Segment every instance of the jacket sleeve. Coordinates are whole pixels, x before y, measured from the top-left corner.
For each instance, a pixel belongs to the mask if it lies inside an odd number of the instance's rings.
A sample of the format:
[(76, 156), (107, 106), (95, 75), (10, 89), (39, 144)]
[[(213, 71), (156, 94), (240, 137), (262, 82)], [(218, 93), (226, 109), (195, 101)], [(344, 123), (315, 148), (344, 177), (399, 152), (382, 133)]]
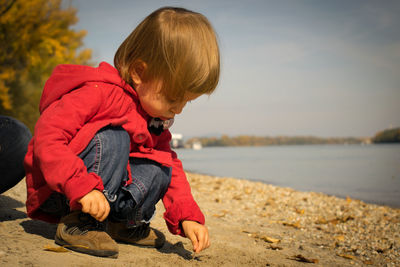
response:
[(83, 125), (98, 112), (102, 102), (102, 94), (99, 92), (93, 93), (93, 87), (87, 86), (73, 91), (63, 96), (61, 99), (54, 102), (42, 113), (35, 127), (34, 142), (34, 158), (39, 164), (40, 169), (48, 186), (53, 190), (65, 194), (70, 201), (70, 205), (71, 209), (80, 209), (80, 204), (76, 201), (94, 189), (103, 190), (103, 184), (101, 178), (97, 175), (93, 173), (88, 173), (83, 161), (70, 149), (68, 145), (72, 139)]
[(171, 150), (169, 143), (171, 136), (170, 132), (165, 130), (160, 137), (157, 148), (164, 151), (170, 152), (172, 157), (172, 173), (171, 182), (167, 191), (162, 200), (165, 208), (164, 218), (170, 232), (185, 237), (181, 224), (182, 221), (186, 220), (195, 221), (201, 224), (205, 225), (205, 219), (203, 214), (194, 199), (191, 193), (191, 189), (188, 181), (183, 169), (181, 161), (177, 158), (177, 154)]

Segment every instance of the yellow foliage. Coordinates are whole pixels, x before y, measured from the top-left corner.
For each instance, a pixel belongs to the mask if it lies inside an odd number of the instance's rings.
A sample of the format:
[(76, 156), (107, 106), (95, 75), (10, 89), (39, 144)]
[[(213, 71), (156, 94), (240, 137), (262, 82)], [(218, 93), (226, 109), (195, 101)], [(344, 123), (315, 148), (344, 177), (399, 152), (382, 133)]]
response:
[(85, 64), (90, 65), (91, 49), (85, 49), (79, 52), (76, 51), (82, 46), (82, 40), (87, 31), (77, 31), (69, 28), (77, 22), (76, 12), (74, 8), (61, 9), (61, 0), (4, 0), (0, 7), (0, 114), (12, 115), (24, 122), (32, 129), (38, 115), (38, 105), (43, 85), (53, 69), (56, 65), (69, 63), (74, 64)]
[(8, 94), (9, 88), (5, 86), (3, 81), (1, 79), (0, 81), (0, 100), (5, 110), (6, 109), (11, 109), (11, 103), (10, 98)]

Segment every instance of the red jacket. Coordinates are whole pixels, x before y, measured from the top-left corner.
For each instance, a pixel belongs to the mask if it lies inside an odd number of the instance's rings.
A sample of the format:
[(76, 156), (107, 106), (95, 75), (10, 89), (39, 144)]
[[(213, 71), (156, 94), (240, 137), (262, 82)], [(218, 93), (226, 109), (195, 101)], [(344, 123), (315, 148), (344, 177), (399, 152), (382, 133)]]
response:
[(71, 209), (80, 209), (80, 204), (76, 201), (94, 189), (103, 190), (102, 179), (94, 173), (88, 173), (83, 162), (77, 155), (85, 149), (98, 130), (108, 125), (120, 125), (129, 133), (131, 141), (130, 156), (152, 159), (166, 166), (172, 167), (172, 177), (170, 185), (162, 200), (166, 210), (164, 214), (164, 218), (171, 233), (185, 236), (179, 222), (186, 220), (192, 220), (204, 224), (204, 216), (191, 195), (191, 191), (180, 161), (170, 147), (169, 142), (171, 138), (170, 132), (166, 130), (159, 136), (148, 133), (147, 122), (150, 118), (140, 105), (136, 93), (133, 88), (122, 80), (117, 70), (103, 61), (97, 68), (77, 65), (61, 65), (57, 67), (45, 85), (39, 107), (41, 115), (35, 127), (35, 134), (28, 147), (28, 151), (24, 162), (26, 171), (27, 197), (26, 205), (29, 217), (50, 222), (58, 222), (60, 218), (52, 217), (39, 209), (40, 205), (55, 191), (66, 195), (70, 202)]

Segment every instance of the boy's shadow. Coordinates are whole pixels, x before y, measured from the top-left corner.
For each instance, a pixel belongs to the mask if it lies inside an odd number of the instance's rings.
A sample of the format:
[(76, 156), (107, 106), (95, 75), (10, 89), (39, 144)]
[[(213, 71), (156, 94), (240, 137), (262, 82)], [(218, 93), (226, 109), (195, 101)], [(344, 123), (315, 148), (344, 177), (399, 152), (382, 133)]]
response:
[(23, 203), (12, 198), (7, 196), (1, 195), (0, 196), (0, 222), (9, 221), (25, 218), (27, 217), (26, 213), (18, 210), (16, 210), (16, 208), (25, 207), (24, 203)]
[[(25, 206), (25, 204), (10, 197), (4, 195), (0, 195), (0, 222), (17, 220), (18, 219), (23, 219), (27, 218), (27, 214), (24, 212), (15, 209), (20, 208)], [(48, 239), (54, 239), (55, 232), (56, 230), (56, 226), (51, 224), (39, 221), (27, 220), (23, 220), (20, 224), (24, 229), (27, 233), (39, 235)]]
[[(23, 219), (27, 218), (27, 214), (24, 212), (15, 209), (20, 208), (25, 206), (25, 204), (8, 196), (0, 195), (0, 222), (9, 221), (13, 221), (19, 219)], [(27, 233), (39, 235), (48, 239), (54, 239), (55, 232), (56, 230), (56, 226), (51, 224), (39, 221), (29, 220), (23, 220), (20, 224), (24, 229)]]
[[(34, 234), (41, 236), (50, 240), (54, 240), (55, 232), (56, 234), (57, 224), (50, 224), (45, 222), (33, 220), (27, 220), (20, 223), (20, 224), (24, 229), (27, 233)], [(201, 261), (200, 257), (194, 257), (191, 251), (185, 249), (182, 242), (178, 242), (174, 244), (170, 243), (169, 241), (165, 241), (164, 246), (157, 250), (162, 253), (169, 254), (173, 253), (178, 255), (186, 260), (194, 260)]]
[[(0, 222), (9, 221), (27, 218), (26, 213), (15, 209), (20, 208), (26, 206), (21, 202), (16, 200), (8, 196), (0, 195)], [(57, 225), (48, 223), (42, 221), (34, 220), (24, 220), (19, 224), (24, 228), (25, 232), (32, 234), (38, 235), (50, 240), (54, 240), (55, 232), (56, 234)], [(174, 244), (170, 243), (169, 241), (165, 241), (165, 244), (159, 249), (158, 249), (161, 253), (170, 254), (174, 253), (186, 260), (200, 260), (199, 257), (194, 257), (191, 251), (185, 249), (182, 242), (178, 242)]]
[(157, 250), (161, 252), (161, 253), (170, 254), (174, 253), (180, 256), (184, 259), (187, 260), (191, 260), (195, 258), (194, 256), (193, 258), (192, 252), (185, 249), (182, 242), (178, 242), (174, 244), (170, 243), (169, 241), (165, 241), (164, 246)]
[(52, 224), (41, 221), (35, 220), (27, 220), (20, 223), (20, 225), (24, 228), (25, 232), (32, 234), (38, 235), (50, 240), (54, 240), (55, 235), (57, 227), (57, 225), (56, 224)]
[[(41, 236), (48, 239), (53, 240), (56, 232), (57, 226), (56, 224), (50, 224), (45, 222), (33, 220), (27, 220), (20, 223), (20, 224), (24, 229), (27, 233), (34, 234)], [(157, 250), (162, 253), (169, 254), (173, 253), (178, 255), (186, 260), (193, 260), (201, 261), (198, 257), (194, 257), (191, 251), (185, 249), (182, 242), (178, 242), (173, 244), (165, 240), (164, 246)]]

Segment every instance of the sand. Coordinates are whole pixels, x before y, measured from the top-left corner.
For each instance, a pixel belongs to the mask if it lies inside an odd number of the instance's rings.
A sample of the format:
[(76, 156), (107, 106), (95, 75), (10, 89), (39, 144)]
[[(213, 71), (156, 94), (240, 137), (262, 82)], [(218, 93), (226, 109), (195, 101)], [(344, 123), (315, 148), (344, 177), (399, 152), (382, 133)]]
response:
[(188, 173), (188, 178), (191, 184), (193, 195), (204, 212), (211, 237), (211, 247), (200, 253), (194, 254), (189, 240), (169, 233), (162, 218), (163, 208), (161, 202), (157, 207), (158, 213), (151, 225), (166, 234), (167, 243), (160, 249), (143, 248), (125, 244), (119, 244), (120, 251), (117, 259), (100, 258), (70, 251), (64, 252), (47, 251), (45, 247), (58, 248), (54, 243), (55, 225), (33, 220), (27, 217), (25, 208), (26, 192), (24, 181), (0, 196), (0, 266), (182, 266), (363, 266), (367, 265), (380, 266), (400, 266), (400, 209), (368, 204), (350, 198), (344, 199), (313, 192), (303, 192), (245, 180), (217, 177)]

